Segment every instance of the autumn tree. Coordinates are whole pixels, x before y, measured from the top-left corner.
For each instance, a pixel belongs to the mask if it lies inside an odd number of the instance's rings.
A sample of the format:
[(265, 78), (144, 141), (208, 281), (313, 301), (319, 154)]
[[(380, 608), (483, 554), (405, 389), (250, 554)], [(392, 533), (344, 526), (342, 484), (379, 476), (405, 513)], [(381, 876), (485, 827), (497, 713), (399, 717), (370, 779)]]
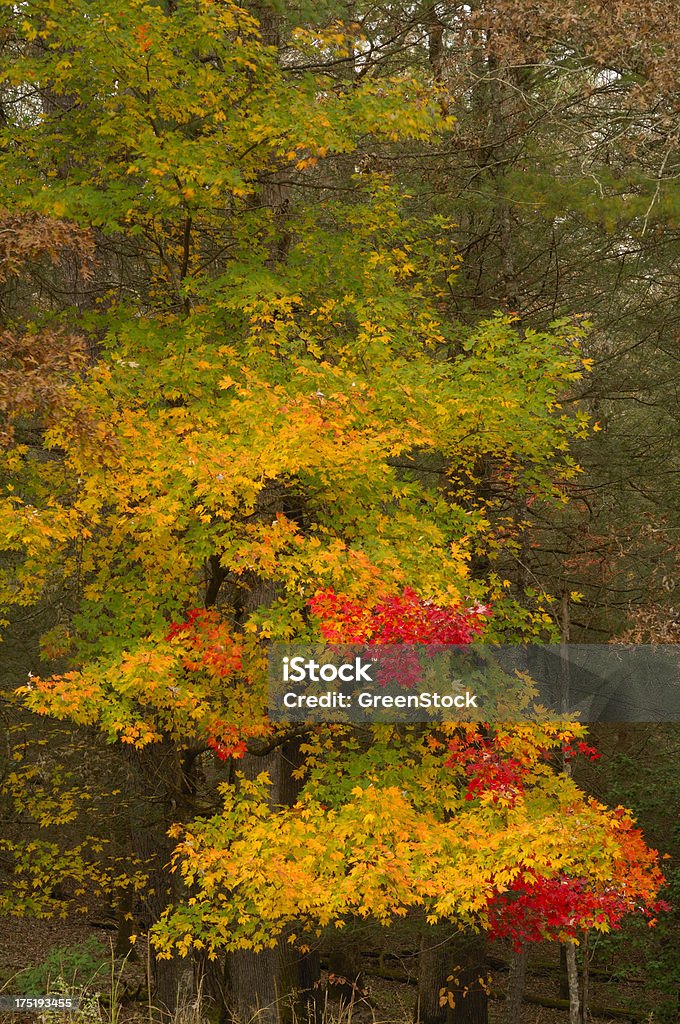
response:
[[(246, 765), (245, 778), (266, 767), (275, 784), (264, 802), (273, 828), (279, 806), (295, 809), (298, 794), (282, 767), (284, 746), (292, 740), (303, 761), (315, 752), (267, 720), (263, 662), (269, 640), (315, 637), (310, 599), (331, 591), (368, 608), (412, 593), (451, 617), (492, 600), (489, 635), (539, 634), (551, 621), (541, 609), (508, 605), (499, 579), (471, 579), (470, 562), (504, 549), (506, 538), (484, 488), (490, 464), (519, 492), (556, 497), (576, 473), (568, 442), (586, 431), (586, 414), (562, 409), (559, 401), (582, 376), (581, 326), (566, 314), (535, 329), (511, 310), (493, 317), (451, 317), (452, 291), (459, 276), (458, 230), (443, 209), (424, 210), (401, 163), (405, 146), (428, 152), (454, 129), (448, 94), (427, 65), (374, 62), (371, 23), (293, 24), (269, 12), (198, 0), (185, 4), (77, 2), (60, 12), (44, 0), (2, 5), (2, 205), (44, 237), (41, 249), (24, 248), (32, 273), (57, 250), (87, 238), (87, 290), (18, 288), (5, 304), (6, 329), (25, 340), (9, 360), (29, 362), (26, 338), (55, 338), (34, 390), (35, 437), (8, 432), (2, 474), (3, 603), (20, 610), (59, 593), (60, 617), (46, 644), (67, 666), (24, 687), (26, 707), (102, 732), (128, 766), (131, 792), (142, 810), (134, 823), (135, 863), (147, 866), (141, 914), (150, 926), (186, 894), (167, 868), (174, 849), (166, 829), (204, 812), (210, 749)], [(255, 1000), (291, 967), (280, 945), (274, 959), (233, 958), (232, 985)], [(156, 962), (157, 1003), (171, 1009), (177, 996), (176, 960)], [(539, 773), (560, 808), (572, 788), (553, 774)], [(469, 899), (481, 909), (488, 885), (481, 874)], [(20, 247), (7, 249), (7, 273), (18, 278)], [(424, 774), (416, 771), (418, 802), (433, 799)], [(572, 860), (584, 872), (591, 863), (585, 839)], [(423, 752), (399, 741), (404, 769)], [(14, 421), (9, 375), (4, 406)], [(351, 800), (345, 809), (350, 824), (361, 810)], [(85, 338), (90, 361), (69, 340)], [(329, 746), (327, 771), (343, 745)]]

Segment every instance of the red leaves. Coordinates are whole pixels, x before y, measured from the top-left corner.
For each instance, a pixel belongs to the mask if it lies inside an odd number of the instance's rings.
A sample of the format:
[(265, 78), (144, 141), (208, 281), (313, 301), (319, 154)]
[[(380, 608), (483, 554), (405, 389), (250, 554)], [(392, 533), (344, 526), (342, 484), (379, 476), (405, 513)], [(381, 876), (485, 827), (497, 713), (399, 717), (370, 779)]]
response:
[(517, 798), (524, 790), (523, 776), (527, 767), (522, 761), (514, 757), (507, 757), (487, 738), (480, 736), (466, 746), (456, 737), (448, 743), (450, 755), (444, 764), (448, 767), (462, 767), (464, 773), (469, 779), (465, 799), (469, 801), (485, 793), (491, 793), (493, 803), (502, 800), (512, 806)]
[(597, 889), (588, 878), (575, 878), (562, 874), (550, 878), (522, 875), (515, 879), (507, 889), (494, 895), (489, 904), (489, 929), (491, 939), (509, 939), (518, 950), (522, 943), (555, 940), (576, 939), (580, 931), (596, 928), (601, 930), (618, 929), (624, 915), (636, 909), (653, 922), (652, 914), (671, 909), (664, 900), (633, 900), (625, 894), (625, 887), (613, 884)]
[(527, 872), (521, 874), (507, 887), (500, 887), (488, 902), (491, 938), (509, 938), (517, 949), (522, 942), (537, 942), (546, 939), (576, 939), (579, 933), (593, 928), (601, 931), (618, 929), (622, 918), (629, 913), (641, 914), (648, 919), (651, 928), (655, 922), (655, 914), (671, 909), (666, 901), (657, 899), (657, 893), (664, 880), (658, 861), (658, 853), (646, 845), (640, 829), (634, 828), (632, 819), (622, 807), (609, 812), (609, 829), (617, 844), (618, 850), (610, 877), (604, 882), (585, 877), (573, 877), (561, 872), (548, 878)]
[(332, 643), (415, 644), (467, 645), (482, 631), (489, 613), (486, 605), (469, 608), (440, 606), (419, 597), (413, 589), (407, 587), (399, 594), (389, 595), (372, 606), (350, 599), (330, 589), (318, 592), (308, 603), (312, 611), (321, 621), (320, 630), (324, 638)]
[[(199, 608), (188, 611), (184, 621), (171, 623), (166, 635), (166, 640), (179, 642), (182, 649), (182, 665), (187, 673), (205, 672), (225, 686), (232, 682), (237, 675), (242, 675), (244, 671), (242, 648), (234, 638), (227, 624), (221, 620), (217, 611)], [(221, 760), (243, 757), (247, 749), (248, 723), (240, 727), (216, 718), (211, 724), (206, 739), (207, 744)]]
[[(488, 903), (489, 932), (492, 938), (509, 939), (517, 949), (523, 943), (577, 938), (579, 933), (592, 929), (606, 931), (619, 928), (622, 917), (631, 913), (641, 914), (653, 922), (655, 914), (669, 906), (656, 896), (664, 880), (658, 864), (658, 853), (646, 846), (642, 834), (623, 807), (606, 813), (605, 824), (608, 835), (615, 845), (613, 867), (606, 881), (588, 877), (574, 877), (563, 871), (552, 875), (549, 866), (522, 871), (512, 882), (499, 884)], [(490, 802), (512, 808), (533, 784), (533, 772), (541, 757), (540, 745), (532, 751), (508, 753), (501, 739), (468, 731), (466, 735), (457, 735), (448, 741), (448, 755), (445, 765), (468, 778), (465, 800), (485, 798)], [(599, 758), (599, 752), (588, 743), (571, 738), (563, 747), (568, 758), (580, 754), (591, 759)]]
[(331, 589), (319, 592), (308, 602), (312, 612), (321, 620), (320, 629), (322, 636), (331, 643), (344, 644), (357, 643), (383, 645), (392, 645), (390, 650), (381, 653), (377, 665), (377, 680), (383, 687), (394, 680), (407, 689), (414, 687), (421, 677), (421, 669), (417, 655), (407, 649), (399, 649), (400, 645), (427, 644), (437, 646), (469, 644), (483, 629), (488, 612), (486, 605), (469, 608), (440, 606), (419, 597), (413, 589), (406, 587), (401, 594), (388, 595), (373, 606), (347, 598)]
[(175, 638), (176, 636), (189, 633), (195, 622), (206, 615), (206, 609), (192, 609), (187, 612), (185, 620), (181, 622), (172, 622), (166, 635), (167, 640)]
[(616, 929), (621, 919), (630, 909), (628, 901), (613, 887), (596, 892), (586, 878), (572, 878), (561, 874), (550, 878), (523, 875), (514, 880), (506, 890), (493, 896), (489, 906), (490, 937), (494, 939), (509, 939), (517, 949), (523, 942), (539, 942), (546, 939), (561, 940), (577, 937), (579, 931), (598, 925)]
[(580, 753), (593, 762), (600, 759), (602, 756), (596, 748), (584, 742), (578, 742), (575, 746), (568, 744), (564, 747), (563, 752), (565, 761), (569, 762)]
[(239, 735), (235, 726), (228, 725), (218, 719), (214, 724), (214, 731), (207, 737), (207, 744), (215, 753), (220, 760), (226, 760), (230, 758), (239, 759), (243, 757), (247, 750), (247, 744)]

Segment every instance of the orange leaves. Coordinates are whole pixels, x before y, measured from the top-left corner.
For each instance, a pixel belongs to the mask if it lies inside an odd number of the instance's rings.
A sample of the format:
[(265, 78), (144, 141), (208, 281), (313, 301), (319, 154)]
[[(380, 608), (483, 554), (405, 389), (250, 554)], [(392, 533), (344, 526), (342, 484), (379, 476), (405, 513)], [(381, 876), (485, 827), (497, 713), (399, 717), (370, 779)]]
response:
[(162, 741), (162, 734), (145, 723), (140, 722), (136, 724), (128, 724), (123, 727), (119, 734), (120, 741), (125, 744), (132, 745), (139, 750), (151, 743)]
[(32, 710), (40, 714), (48, 714), (60, 719), (70, 719), (79, 724), (92, 724), (97, 720), (102, 691), (95, 677), (83, 677), (78, 671), (71, 671), (59, 676), (55, 676), (45, 679), (30, 676), (28, 683), (16, 691), (25, 698), (26, 705)]
[(172, 622), (165, 638), (170, 641), (177, 641), (176, 646), (180, 649), (183, 666), (189, 671), (205, 670), (226, 683), (243, 669), (242, 650), (231, 631), (215, 611), (204, 609), (193, 609), (188, 612), (184, 622)]
[[(169, 738), (181, 748), (207, 741), (218, 756), (235, 758), (274, 733), (266, 715), (263, 656), (268, 637), (309, 636), (308, 601), (313, 594), (326, 637), (383, 642), (469, 642), (485, 622), (486, 607), (459, 599), (481, 585), (466, 581), (469, 554), (485, 551), (487, 523), (463, 493), (481, 464), (497, 459), (514, 468), (502, 486), (552, 467), (572, 427), (552, 415), (561, 390), (576, 370), (563, 351), (569, 327), (538, 335), (500, 317), (465, 336), (441, 308), (456, 260), (449, 221), (423, 215), (397, 182), (364, 166), (320, 206), (286, 183), (277, 174), (313, 176), (316, 162), (371, 149), (371, 138), (428, 138), (441, 125), (436, 96), (410, 77), (359, 75), (349, 88), (329, 89), (327, 75), (292, 74), (260, 40), (254, 19), (230, 1), (199, 0), (172, 18), (158, 6), (123, 5), (94, 19), (88, 3), (75, 0), (63, 18), (56, 4), (50, 45), (26, 48), (27, 75), (80, 103), (22, 123), (20, 139), (8, 125), (4, 159), (9, 192), (54, 212), (74, 210), (122, 254), (121, 296), (108, 291), (83, 320), (103, 345), (88, 375), (77, 342), (68, 335), (7, 336), (0, 376), (7, 439), (19, 413), (47, 413), (49, 456), (11, 465), (14, 489), (0, 508), (5, 545), (25, 558), (5, 589), (10, 600), (41, 600), (53, 590), (78, 594), (79, 618), (47, 649), (67, 652), (82, 668), (31, 684), (22, 691), (29, 708), (99, 726), (106, 737), (137, 748)], [(557, 780), (540, 755), (562, 741), (548, 732), (499, 732), (494, 742), (460, 732), (458, 748), (445, 729), (422, 744), (376, 733), (370, 751), (349, 746), (331, 729), (310, 742), (300, 774), (307, 788), (297, 807), (275, 811), (264, 794), (243, 786), (241, 802), (226, 800), (225, 814), (190, 830), (177, 858), (197, 887), (197, 920), (183, 919), (179, 949), (219, 940), (233, 906), (234, 944), (266, 944), (282, 921), (298, 916), (336, 924), (352, 912), (385, 920), (424, 903), (430, 916), (483, 917), (491, 889), (507, 892), (519, 871), (603, 873), (614, 860), (622, 877), (654, 887), (653, 867), (631, 832), (580, 801), (572, 783)], [(71, 253), (86, 277), (92, 239), (62, 222), (34, 217), (0, 222), (0, 252), (5, 276)], [(357, 27), (336, 25), (320, 33), (298, 33), (292, 46), (322, 64), (329, 54), (355, 55)], [(223, 583), (224, 613), (193, 610), (183, 621), (167, 622)], [(11, 60), (10, 87), (24, 84), (24, 72)]]
[(153, 45), (153, 41), (150, 36), (149, 24), (142, 24), (137, 26), (135, 33), (137, 44), (141, 52), (145, 53), (150, 50)]
[(634, 827), (633, 819), (622, 807), (610, 812), (610, 827), (615, 833), (614, 837), (618, 850), (612, 873), (612, 883), (625, 893), (631, 904), (651, 902), (665, 879), (659, 865), (659, 856), (657, 851), (648, 847), (640, 829)]

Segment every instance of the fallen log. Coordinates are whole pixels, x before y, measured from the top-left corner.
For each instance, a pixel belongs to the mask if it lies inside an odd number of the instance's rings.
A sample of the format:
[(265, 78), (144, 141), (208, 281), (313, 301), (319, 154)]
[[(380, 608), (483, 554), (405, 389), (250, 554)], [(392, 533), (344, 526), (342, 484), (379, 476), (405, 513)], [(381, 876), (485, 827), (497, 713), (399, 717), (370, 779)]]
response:
[[(604, 968), (597, 968), (590, 966), (589, 971), (591, 977), (603, 982), (613, 982), (625, 984), (645, 984), (645, 978), (626, 976)], [(542, 960), (534, 960), (529, 962), (528, 969), (529, 974), (541, 976), (560, 972), (560, 963)], [(362, 958), (377, 959), (382, 967), (385, 961), (389, 959), (400, 962), (417, 958), (418, 954), (414, 953), (399, 954), (366, 952), (362, 954)], [(487, 958), (487, 963), (491, 968), (502, 971), (510, 971), (510, 961), (490, 954)]]
[[(642, 1010), (627, 1009), (620, 1007), (606, 1007), (595, 1005), (588, 1005), (588, 1015), (595, 1017), (607, 1017), (635, 1021), (642, 1021), (648, 1019), (649, 1014)], [(536, 1005), (569, 1011), (569, 1000), (539, 996), (524, 992), (523, 1001)], [(491, 991), (491, 997), (495, 999), (505, 999), (505, 993), (495, 993)]]
[[(645, 1011), (615, 1007), (589, 1005), (588, 1012), (592, 1017), (611, 1018), (633, 1021), (643, 1021), (649, 1016)], [(536, 995), (524, 992), (523, 1001), (531, 1004), (554, 1009), (569, 1011), (569, 1000)], [(367, 976), (367, 981), (371, 975), (385, 979), (413, 985), (417, 985), (417, 977), (406, 972), (387, 968), (380, 970), (372, 970)], [(492, 988), (489, 993), (490, 998), (500, 1001), (507, 999), (505, 993)]]
[[(590, 976), (602, 982), (613, 982), (627, 984), (645, 984), (645, 979), (641, 977), (633, 977), (621, 975), (613, 971), (602, 968), (597, 968), (590, 966), (589, 971)], [(529, 961), (528, 970), (530, 974), (539, 975), (548, 975), (561, 972), (561, 964), (542, 960)], [(487, 961), (490, 967), (500, 970), (510, 970), (510, 962), (502, 958), (492, 956), (488, 956)]]

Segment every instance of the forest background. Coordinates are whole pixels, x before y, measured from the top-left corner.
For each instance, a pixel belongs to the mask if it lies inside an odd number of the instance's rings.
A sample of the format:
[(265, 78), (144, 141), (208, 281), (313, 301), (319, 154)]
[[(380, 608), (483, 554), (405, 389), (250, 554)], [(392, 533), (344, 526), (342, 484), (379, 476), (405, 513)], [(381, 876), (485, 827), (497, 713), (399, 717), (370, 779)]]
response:
[[(148, 948), (148, 997), (158, 1013), (177, 1014), (203, 990), (206, 1012), (277, 1019), (318, 1009), (321, 978), (341, 977), (340, 996), (356, 995), (372, 974), (365, 957), (415, 950), (418, 1014), (425, 1021), (519, 1020), (529, 939), (563, 944), (570, 1019), (588, 1012), (584, 967), (644, 978), (626, 1013), (670, 1020), (677, 1011), (678, 725), (598, 725), (585, 743), (579, 730), (347, 731), (274, 729), (267, 720), (262, 660), (272, 639), (470, 640), (668, 643), (678, 642), (678, 94), (679, 13), (673, 0), (646, 3), (274, 4), (76, 0), (66, 9), (48, 0), (2, 2), (0, 258), (3, 605), (1, 910), (7, 920), (113, 920), (116, 957)], [(508, 999), (490, 1002), (485, 977), (493, 932), (510, 940)], [(669, 910), (647, 927), (659, 888), (658, 868), (619, 804), (631, 808), (649, 846), (662, 852)], [(345, 840), (331, 878), (321, 857), (341, 823)], [(553, 921), (556, 881), (570, 896)]]

